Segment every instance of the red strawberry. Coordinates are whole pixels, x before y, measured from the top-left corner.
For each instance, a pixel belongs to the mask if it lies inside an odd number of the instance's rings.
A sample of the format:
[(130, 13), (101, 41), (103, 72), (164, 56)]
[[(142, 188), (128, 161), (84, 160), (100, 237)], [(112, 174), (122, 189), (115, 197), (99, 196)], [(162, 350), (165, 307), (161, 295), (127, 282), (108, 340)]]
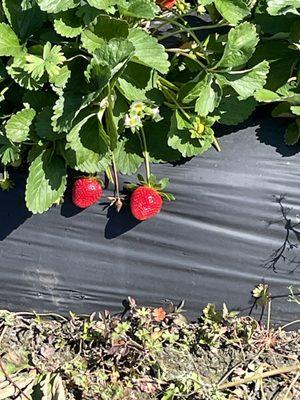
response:
[(99, 201), (102, 195), (103, 191), (100, 182), (95, 178), (84, 177), (76, 180), (73, 186), (72, 191), (72, 200), (75, 205), (80, 208), (87, 208)]
[(163, 9), (172, 9), (175, 4), (177, 0), (157, 0), (157, 4)]
[(135, 189), (131, 196), (130, 203), (131, 212), (136, 219), (142, 221), (149, 219), (153, 217), (160, 212), (163, 202), (162, 198), (158, 192), (154, 189), (147, 186), (140, 186), (136, 189)]

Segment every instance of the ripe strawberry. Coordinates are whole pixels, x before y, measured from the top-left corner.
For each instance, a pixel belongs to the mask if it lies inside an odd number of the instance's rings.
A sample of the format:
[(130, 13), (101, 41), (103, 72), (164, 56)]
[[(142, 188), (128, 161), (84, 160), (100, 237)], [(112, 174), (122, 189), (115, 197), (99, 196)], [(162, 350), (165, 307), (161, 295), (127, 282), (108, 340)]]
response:
[(72, 191), (72, 200), (75, 205), (80, 208), (87, 208), (94, 204), (98, 202), (102, 196), (103, 190), (99, 181), (95, 178), (84, 177), (76, 180), (73, 186)]
[(175, 5), (177, 0), (157, 0), (157, 4), (163, 9), (168, 9), (166, 10), (172, 9), (174, 5)]
[(142, 221), (149, 219), (153, 217), (160, 212), (163, 202), (162, 198), (158, 192), (154, 189), (150, 187), (146, 186), (140, 186), (134, 190), (131, 196), (130, 203), (131, 212), (136, 219)]

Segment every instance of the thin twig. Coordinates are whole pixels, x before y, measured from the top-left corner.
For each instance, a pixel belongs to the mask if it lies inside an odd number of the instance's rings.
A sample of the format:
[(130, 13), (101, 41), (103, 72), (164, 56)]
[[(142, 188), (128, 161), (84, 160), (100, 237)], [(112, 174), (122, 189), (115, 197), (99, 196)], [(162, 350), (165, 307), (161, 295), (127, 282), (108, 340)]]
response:
[(218, 389), (222, 390), (223, 389), (227, 389), (233, 387), (239, 386), (250, 382), (259, 380), (264, 378), (273, 376), (277, 375), (281, 375), (287, 373), (295, 371), (300, 371), (300, 364), (298, 361), (298, 363), (288, 367), (285, 367), (276, 369), (266, 372), (259, 374), (254, 375), (250, 377), (240, 380), (231, 382), (218, 386)]
[(20, 395), (24, 396), (27, 400), (31, 400), (31, 399), (11, 378), (6, 371), (0, 358), (0, 368), (6, 379), (18, 392), (18, 395)]
[[(19, 395), (23, 395), (27, 400), (31, 400), (32, 399), (28, 396), (26, 394), (23, 390), (19, 388), (17, 384), (13, 381), (6, 371), (3, 364), (1, 358), (0, 361), (0, 368), (6, 379), (10, 384), (14, 386), (14, 387), (19, 393)], [(0, 343), (1, 343), (6, 332), (8, 327), (6, 326), (5, 326), (2, 331), (0, 337)]]
[(0, 345), (6, 332), (8, 328), (8, 326), (5, 326), (2, 331), (0, 337)]
[(272, 303), (271, 298), (270, 301), (268, 303), (267, 321), (267, 329), (269, 332), (270, 328), (271, 312), (271, 307)]
[(33, 316), (38, 317), (36, 316), (47, 317), (52, 317), (61, 319), (67, 322), (69, 320), (61, 315), (54, 313), (48, 313), (38, 314), (31, 312), (18, 312), (13, 315), (20, 316)]
[(287, 328), (287, 327), (292, 325), (295, 324), (300, 323), (300, 319), (298, 320), (296, 320), (286, 324), (281, 327), (281, 329), (283, 329)]
[(288, 396), (294, 386), (298, 380), (300, 376), (300, 371), (299, 371), (294, 378), (288, 388), (282, 400), (288, 400)]

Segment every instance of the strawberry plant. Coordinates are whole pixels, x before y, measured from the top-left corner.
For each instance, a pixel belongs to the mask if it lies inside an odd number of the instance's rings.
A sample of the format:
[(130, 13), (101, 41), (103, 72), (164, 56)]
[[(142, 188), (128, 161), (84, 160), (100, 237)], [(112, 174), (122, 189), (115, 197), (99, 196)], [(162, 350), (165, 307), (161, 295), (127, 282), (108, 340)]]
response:
[[(247, 119), (259, 104), (276, 103), (273, 115), (294, 118), (286, 133), (286, 142), (291, 145), (297, 143), (300, 137), (299, 44), (300, 35), (299, 0), (280, 1), (274, 0), (201, 0), (195, 1), (129, 0), (0, 0), (0, 162), (3, 174), (0, 188), (7, 190), (13, 185), (8, 175), (11, 168), (28, 168), (25, 199), (28, 209), (33, 213), (42, 213), (63, 200), (69, 171), (74, 170), (88, 179), (104, 174), (116, 185), (116, 197), (111, 200), (120, 210), (122, 200), (118, 175), (135, 175), (144, 162), (145, 170), (142, 187), (151, 189), (162, 199), (174, 199), (155, 186), (157, 181), (151, 174), (151, 164), (170, 162), (201, 155), (211, 147), (221, 151), (216, 135), (221, 124), (235, 125)], [(93, 200), (80, 198), (85, 206), (92, 204), (100, 198), (99, 192)]]

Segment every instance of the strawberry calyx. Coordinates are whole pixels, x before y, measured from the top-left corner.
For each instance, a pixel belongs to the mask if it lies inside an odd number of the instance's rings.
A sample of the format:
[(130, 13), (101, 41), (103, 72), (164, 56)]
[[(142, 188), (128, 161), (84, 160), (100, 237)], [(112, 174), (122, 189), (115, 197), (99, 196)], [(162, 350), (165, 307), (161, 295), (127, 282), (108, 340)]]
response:
[(6, 171), (5, 174), (0, 174), (0, 189), (4, 191), (8, 191), (14, 186), (14, 182), (9, 178), (9, 175)]
[(76, 175), (75, 180), (77, 180), (84, 179), (97, 181), (101, 186), (102, 188), (104, 187), (104, 183), (102, 179), (101, 179), (99, 175), (83, 175), (79, 176), (81, 175), (77, 176)]
[(156, 176), (152, 174), (150, 175), (148, 180), (145, 179), (142, 175), (138, 174), (137, 177), (139, 182), (137, 183), (130, 183), (125, 185), (125, 189), (131, 192), (138, 188), (139, 187), (143, 186), (144, 187), (148, 187), (154, 190), (161, 196), (163, 200), (168, 201), (173, 201), (175, 200), (175, 196), (171, 193), (169, 193), (164, 191), (167, 186), (168, 186), (169, 182), (169, 178), (165, 177), (158, 181)]
[(126, 203), (126, 197), (124, 196), (109, 196), (107, 198), (110, 203), (109, 205), (110, 207), (113, 206), (115, 207), (118, 213), (122, 210)]

